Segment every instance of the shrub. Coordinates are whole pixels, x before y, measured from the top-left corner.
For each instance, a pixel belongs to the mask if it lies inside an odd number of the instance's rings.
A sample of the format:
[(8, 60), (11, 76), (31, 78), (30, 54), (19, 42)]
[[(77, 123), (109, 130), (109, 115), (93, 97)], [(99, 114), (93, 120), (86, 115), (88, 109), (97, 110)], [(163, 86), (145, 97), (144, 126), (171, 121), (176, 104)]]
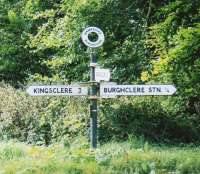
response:
[(199, 130), (199, 126), (197, 126), (195, 121), (192, 121), (191, 115), (183, 114), (178, 114), (173, 110), (177, 110), (177, 105), (176, 101), (180, 99), (176, 96), (170, 97), (152, 97), (150, 96), (146, 97), (133, 97), (135, 98), (123, 97), (116, 99), (109, 99), (102, 101), (101, 109), (99, 135), (100, 139), (108, 139), (112, 138), (123, 139), (127, 139), (133, 135), (150, 139), (158, 142), (173, 143), (181, 143), (179, 142), (192, 143), (199, 142), (199, 137), (197, 133)]
[[(64, 141), (66, 145), (70, 143), (70, 139), (79, 135), (88, 135), (89, 125), (89, 107), (86, 98), (54, 97), (29, 97), (23, 90), (15, 89), (10, 86), (0, 83), (0, 139), (16, 139), (24, 142), (42, 144), (49, 144), (56, 141)], [(107, 141), (113, 138), (120, 140), (130, 139), (130, 137), (141, 137), (141, 140), (145, 138), (159, 142), (181, 142), (194, 143), (200, 140), (198, 135), (199, 129), (196, 122), (192, 121), (192, 118), (186, 115), (175, 115), (176, 106), (175, 102), (178, 97), (136, 97), (132, 98), (126, 97), (121, 97), (116, 100), (105, 99), (99, 102), (100, 106), (100, 111), (98, 117), (98, 134), (100, 142)]]
[(54, 141), (59, 141), (63, 139), (76, 136), (79, 134), (85, 134), (88, 122), (87, 111), (87, 101), (83, 98), (75, 99), (63, 97), (31, 97), (26, 94), (23, 90), (17, 90), (5, 84), (1, 83), (0, 86), (0, 135), (1, 139), (17, 139), (24, 142), (42, 144), (48, 144)]

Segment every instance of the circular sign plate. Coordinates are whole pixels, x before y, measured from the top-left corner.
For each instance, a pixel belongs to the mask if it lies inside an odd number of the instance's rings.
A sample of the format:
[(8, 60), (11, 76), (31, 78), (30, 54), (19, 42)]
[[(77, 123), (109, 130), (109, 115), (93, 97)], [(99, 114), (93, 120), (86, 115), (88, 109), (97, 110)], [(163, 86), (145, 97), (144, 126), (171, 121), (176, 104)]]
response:
[[(87, 46), (91, 48), (96, 48), (102, 46), (105, 40), (104, 34), (101, 29), (100, 29), (96, 27), (89, 27), (87, 28), (83, 31), (81, 36), (83, 43)], [(98, 37), (96, 41), (92, 41), (89, 39), (89, 35), (93, 33), (95, 33), (97, 36)]]

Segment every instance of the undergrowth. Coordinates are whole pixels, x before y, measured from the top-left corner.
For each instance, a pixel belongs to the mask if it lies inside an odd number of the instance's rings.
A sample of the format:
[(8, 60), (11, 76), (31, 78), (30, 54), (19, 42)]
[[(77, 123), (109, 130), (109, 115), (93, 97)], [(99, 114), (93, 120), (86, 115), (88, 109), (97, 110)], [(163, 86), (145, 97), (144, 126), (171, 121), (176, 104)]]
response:
[(0, 143), (0, 173), (5, 174), (62, 174), (66, 173), (75, 174), (147, 174), (200, 174), (200, 147), (168, 147), (166, 146), (162, 147), (153, 145), (146, 142), (139, 145), (136, 141), (130, 140), (126, 142), (112, 142), (102, 145), (95, 150), (90, 149), (88, 141), (85, 137), (80, 137), (68, 144), (54, 144), (47, 147), (45, 146), (39, 146), (27, 145), (22, 143), (10, 142), (5, 143), (5, 142)]

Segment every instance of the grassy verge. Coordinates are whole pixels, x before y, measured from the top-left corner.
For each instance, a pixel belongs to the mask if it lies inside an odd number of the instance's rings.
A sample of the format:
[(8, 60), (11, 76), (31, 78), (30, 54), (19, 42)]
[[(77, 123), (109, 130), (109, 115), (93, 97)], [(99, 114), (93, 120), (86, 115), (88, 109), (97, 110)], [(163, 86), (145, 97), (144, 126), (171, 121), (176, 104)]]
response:
[(134, 143), (132, 142), (117, 143), (113, 142), (106, 144), (94, 151), (90, 149), (86, 139), (80, 138), (66, 146), (59, 144), (55, 144), (48, 147), (34, 146), (11, 142), (7, 143), (0, 143), (0, 174), (69, 174), (141, 174), (200, 174), (200, 147), (193, 148), (189, 147), (181, 148), (154, 147), (147, 144), (147, 143), (140, 147), (136, 148)]

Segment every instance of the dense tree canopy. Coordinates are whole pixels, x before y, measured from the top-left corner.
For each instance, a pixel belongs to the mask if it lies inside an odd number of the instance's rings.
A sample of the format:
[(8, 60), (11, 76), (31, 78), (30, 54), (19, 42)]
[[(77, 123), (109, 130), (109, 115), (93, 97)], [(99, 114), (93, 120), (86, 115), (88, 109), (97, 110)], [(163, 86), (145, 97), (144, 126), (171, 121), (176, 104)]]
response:
[[(104, 116), (101, 116), (102, 128), (100, 132), (104, 130), (108, 130), (122, 137), (127, 137), (128, 134), (135, 133), (157, 139), (180, 139), (188, 142), (200, 140), (198, 133), (200, 129), (199, 125), (200, 105), (200, 0), (83, 0), (0, 0), (0, 80), (7, 82), (16, 87), (22, 83), (22, 87), (34, 82), (40, 84), (61, 83), (68, 84), (83, 81), (88, 81), (89, 77), (89, 56), (87, 48), (81, 41), (80, 36), (82, 31), (89, 26), (96, 26), (102, 29), (106, 35), (106, 40), (102, 48), (98, 49), (98, 62), (100, 66), (111, 70), (112, 74), (111, 80), (121, 84), (143, 84), (147, 83), (152, 84), (174, 84), (178, 90), (175, 96), (164, 98), (156, 98), (152, 97), (142, 98), (123, 98), (118, 101), (114, 101), (106, 100), (101, 103), (103, 107), (102, 112)], [(108, 119), (106, 115), (109, 115), (109, 123), (104, 120)], [(145, 128), (149, 126), (151, 133)], [(122, 129), (126, 133), (120, 134)]]

